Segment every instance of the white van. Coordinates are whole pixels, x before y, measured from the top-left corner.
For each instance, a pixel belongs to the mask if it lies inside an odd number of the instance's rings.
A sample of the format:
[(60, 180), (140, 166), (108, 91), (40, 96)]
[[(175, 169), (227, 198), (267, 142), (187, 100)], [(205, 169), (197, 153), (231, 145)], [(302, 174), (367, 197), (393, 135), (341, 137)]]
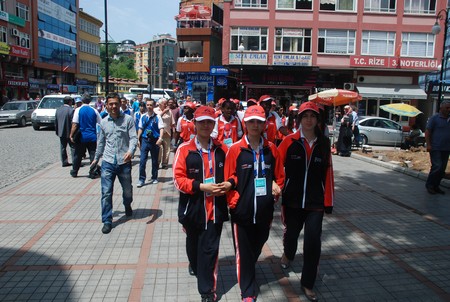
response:
[(154, 88), (152, 91), (151, 98), (157, 101), (162, 98), (168, 99), (171, 98), (175, 99), (175, 95), (172, 89), (166, 89), (158, 88)]
[(55, 121), (56, 109), (64, 105), (64, 97), (69, 96), (73, 98), (75, 103), (76, 99), (81, 99), (81, 96), (79, 95), (59, 94), (61, 95), (47, 95), (43, 97), (40, 101), (38, 107), (34, 111), (31, 116), (32, 125), (34, 130), (39, 130), (41, 126), (54, 126)]

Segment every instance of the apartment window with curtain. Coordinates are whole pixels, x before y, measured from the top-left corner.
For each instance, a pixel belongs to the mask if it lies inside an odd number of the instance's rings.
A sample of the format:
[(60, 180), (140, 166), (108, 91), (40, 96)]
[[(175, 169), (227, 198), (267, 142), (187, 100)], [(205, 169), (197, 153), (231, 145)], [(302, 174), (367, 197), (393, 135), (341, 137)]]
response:
[(244, 45), (246, 51), (267, 51), (267, 40), (268, 32), (267, 28), (251, 27), (240, 27), (236, 28), (231, 28), (231, 50), (236, 51), (241, 43)]
[(311, 29), (287, 28), (275, 28), (275, 52), (301, 53), (311, 53)]
[(267, 8), (267, 4), (268, 0), (235, 0), (234, 7), (237, 8)]
[(335, 11), (350, 11), (354, 12), (355, 11), (356, 1), (358, 0), (320, 0), (320, 10)]
[(401, 55), (407, 57), (419, 57), (434, 58), (434, 52), (435, 36), (430, 33), (402, 33), (402, 42)]
[(352, 30), (341, 30), (322, 29), (319, 30), (318, 45), (318, 53), (331, 54), (355, 54), (355, 39), (356, 33)]
[(367, 12), (371, 12), (390, 13), (395, 13), (396, 11), (396, 0), (365, 0), (364, 3), (364, 11)]
[(307, 10), (311, 10), (312, 8), (312, 0), (277, 0), (276, 8), (279, 9), (286, 9)]
[(395, 32), (368, 31), (362, 31), (362, 44), (361, 55), (373, 55), (390, 56), (394, 56), (395, 40)]
[(5, 42), (6, 44), (7, 40), (7, 28), (3, 26), (0, 26), (0, 42)]
[(405, 13), (416, 14), (435, 14), (436, 12), (436, 0), (405, 0)]
[(29, 21), (29, 8), (25, 4), (21, 3), (18, 2), (16, 5), (16, 15), (21, 18), (27, 21)]

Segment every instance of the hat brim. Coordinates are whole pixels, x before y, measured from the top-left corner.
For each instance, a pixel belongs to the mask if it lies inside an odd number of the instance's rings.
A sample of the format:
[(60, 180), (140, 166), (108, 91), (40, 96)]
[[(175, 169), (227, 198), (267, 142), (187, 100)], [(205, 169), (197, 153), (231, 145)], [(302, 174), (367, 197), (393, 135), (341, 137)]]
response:
[(258, 116), (250, 116), (248, 117), (244, 117), (244, 121), (246, 122), (254, 119), (256, 120), (263, 121), (263, 122), (267, 120), (266, 119)]
[(208, 116), (202, 116), (195, 118), (195, 121), (201, 121), (208, 120), (215, 121), (215, 118)]

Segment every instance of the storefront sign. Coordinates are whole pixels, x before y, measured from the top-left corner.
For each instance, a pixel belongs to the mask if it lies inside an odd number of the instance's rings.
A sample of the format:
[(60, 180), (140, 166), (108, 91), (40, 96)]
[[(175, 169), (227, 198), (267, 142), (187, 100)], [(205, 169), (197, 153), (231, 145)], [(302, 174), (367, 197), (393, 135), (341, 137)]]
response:
[(216, 86), (219, 86), (226, 87), (228, 84), (227, 78), (224, 76), (218, 76), (220, 77), (216, 77)]
[(22, 87), (28, 87), (29, 85), (28, 81), (20, 80), (7, 80), (7, 86)]
[(52, 1), (48, 0), (38, 0), (38, 12), (46, 14), (56, 19), (66, 23), (74, 27), (76, 27), (76, 14), (73, 12), (59, 5)]
[(213, 80), (213, 76), (212, 76), (208, 73), (187, 73), (186, 76), (185, 80), (187, 81), (196, 82), (212, 82)]
[(26, 48), (18, 46), (12, 45), (10, 50), (10, 54), (13, 56), (21, 57), (24, 58), (30, 58), (30, 50)]
[(8, 22), (9, 22), (16, 25), (23, 27), (25, 26), (25, 19), (23, 19), (14, 15), (10, 14), (9, 13)]
[(210, 74), (213, 75), (217, 76), (220, 75), (225, 75), (225, 76), (229, 74), (229, 70), (228, 69), (223, 67), (224, 66), (211, 66), (210, 69)]
[(6, 43), (4, 42), (0, 42), (0, 54), (9, 55), (10, 51), (10, 46)]
[(9, 14), (7, 12), (1, 11), (0, 12), (0, 20), (3, 20), (8, 22), (8, 18)]
[(38, 36), (41, 38), (43, 38), (49, 40), (65, 45), (76, 48), (76, 41), (51, 33), (40, 29), (38, 32)]
[(273, 65), (292, 66), (312, 66), (312, 56), (310, 55), (294, 55), (278, 54), (274, 54), (273, 57)]
[(266, 53), (229, 53), (229, 64), (238, 65), (242, 63), (244, 65), (267, 65), (268, 63), (268, 57)]
[(406, 69), (429, 70), (435, 70), (438, 68), (439, 64), (438, 60), (434, 59), (421, 59), (409, 58), (387, 57), (382, 57), (360, 56), (350, 56), (350, 66), (353, 67), (379, 68), (391, 68)]

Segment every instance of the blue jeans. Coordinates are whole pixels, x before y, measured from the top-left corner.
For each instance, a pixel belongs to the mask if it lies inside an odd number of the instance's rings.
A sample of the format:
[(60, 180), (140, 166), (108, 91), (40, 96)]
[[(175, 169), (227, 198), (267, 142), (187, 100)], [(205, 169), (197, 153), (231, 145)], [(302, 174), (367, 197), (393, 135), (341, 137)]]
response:
[(141, 148), (139, 170), (139, 182), (145, 183), (146, 177), (146, 165), (148, 157), (148, 152), (150, 152), (152, 163), (152, 168), (151, 172), (152, 176), (151, 179), (156, 180), (158, 176), (158, 159), (160, 148), (155, 142), (150, 142), (145, 138), (142, 139)]
[(430, 153), (431, 168), (426, 182), (426, 188), (437, 188), (440, 184), (441, 181), (445, 175), (445, 172), (447, 165), (450, 153), (449, 151), (435, 151), (431, 150)]
[(122, 187), (123, 194), (122, 195), (123, 199), (123, 203), (125, 207), (130, 206), (133, 200), (131, 171), (132, 167), (131, 162), (126, 163), (121, 165), (113, 164), (103, 161), (101, 168), (101, 188), (102, 196), (101, 200), (102, 214), (102, 223), (107, 223), (112, 224), (112, 199), (114, 186), (114, 182), (116, 177), (117, 176)]

